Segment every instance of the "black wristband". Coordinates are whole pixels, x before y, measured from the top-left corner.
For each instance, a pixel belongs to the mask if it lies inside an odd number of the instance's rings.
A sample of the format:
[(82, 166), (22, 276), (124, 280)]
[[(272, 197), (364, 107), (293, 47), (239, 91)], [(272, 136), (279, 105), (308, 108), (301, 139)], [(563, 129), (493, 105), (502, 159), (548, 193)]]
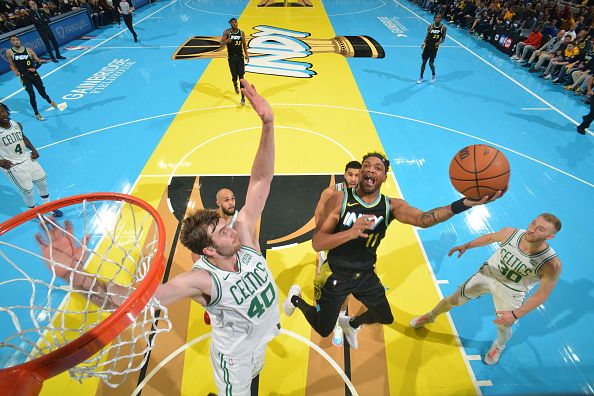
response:
[(465, 198), (462, 198), (458, 200), (451, 203), (451, 209), (454, 214), (458, 214), (463, 212), (471, 208), (471, 207), (465, 205), (464, 202)]
[(511, 312), (515, 319), (518, 320), (519, 319), (516, 315), (513, 310)]

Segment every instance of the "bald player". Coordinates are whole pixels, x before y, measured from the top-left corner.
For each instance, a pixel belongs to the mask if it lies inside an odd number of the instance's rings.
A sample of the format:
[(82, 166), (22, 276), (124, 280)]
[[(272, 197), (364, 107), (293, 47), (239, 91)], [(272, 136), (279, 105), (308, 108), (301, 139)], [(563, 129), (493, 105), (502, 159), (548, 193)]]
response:
[(224, 188), (218, 191), (216, 195), (216, 199), (217, 211), (220, 217), (225, 220), (225, 221), (229, 227), (233, 227), (233, 225), (237, 217), (239, 211), (235, 209), (236, 201), (234, 193), (230, 189)]

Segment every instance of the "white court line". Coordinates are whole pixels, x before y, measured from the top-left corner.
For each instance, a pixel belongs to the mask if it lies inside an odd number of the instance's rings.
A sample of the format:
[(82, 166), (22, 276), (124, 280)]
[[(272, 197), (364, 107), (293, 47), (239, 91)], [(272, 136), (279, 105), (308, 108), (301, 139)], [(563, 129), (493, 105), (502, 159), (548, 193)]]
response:
[(103, 46), (103, 49), (151, 49), (170, 48), (177, 48), (180, 46), (168, 46), (159, 45), (155, 46)]
[(481, 361), (482, 359), (481, 355), (467, 355), (467, 360), (472, 361)]
[[(271, 106), (280, 106), (321, 107), (362, 112), (386, 116), (394, 118), (402, 119), (430, 126), (458, 134), (480, 141), (515, 154), (537, 163), (567, 176), (590, 187), (594, 188), (594, 184), (544, 162), (509, 148), (471, 134), (460, 131), (440, 125), (412, 118), (389, 113), (357, 108), (319, 104), (281, 103), (272, 103)], [(121, 123), (91, 131), (77, 135), (39, 147), (37, 151), (56, 145), (85, 136), (101, 132), (106, 130), (150, 120), (164, 117), (216, 109), (231, 108), (236, 108), (238, 105), (229, 105), (225, 106), (218, 106), (206, 108), (186, 110), (177, 112), (172, 112), (138, 119)], [(338, 144), (344, 150), (353, 158), (351, 153), (342, 145)], [(261, 127), (252, 127), (256, 129)], [(292, 127), (286, 128), (298, 129)]]
[(437, 280), (437, 283), (440, 284), (449, 284), (449, 280)]
[(269, 248), (272, 250), (279, 250), (288, 248), (299, 245), (297, 244), (299, 243), (290, 243), (292, 244), (278, 246)]
[[(482, 391), (470, 364), (458, 333), (457, 329), (451, 316), (450, 312), (446, 312), (446, 316), (451, 327), (458, 348), (478, 396), (482, 396)], [(429, 272), (435, 288), (440, 300), (444, 298), (432, 267), (430, 263), (425, 249), (420, 238), (416, 227), (412, 227), (413, 233), (420, 248), (424, 259), (424, 262)], [(401, 198), (404, 200), (405, 198), (393, 173), (392, 177), (397, 190)]]
[[(184, 155), (177, 163), (171, 173), (169, 184), (171, 183), (171, 181), (176, 174), (177, 169), (182, 165), (189, 156), (197, 150), (206, 145), (220, 138), (233, 134), (247, 131), (256, 129), (259, 130), (263, 127), (258, 126), (256, 127), (250, 127), (238, 129), (226, 132), (213, 137), (201, 143), (193, 148)], [(321, 133), (301, 128), (293, 127), (289, 126), (275, 125), (274, 128), (277, 129), (287, 129), (294, 130), (311, 134), (316, 135), (325, 139), (333, 143), (340, 148), (346, 153), (348, 157), (355, 161), (356, 157), (343, 145), (335, 140)]]
[[(69, 60), (65, 63), (61, 65), (53, 70), (41, 76), (41, 80), (51, 75), (69, 64), (74, 62), (95, 49), (119, 35), (127, 31), (127, 29), (121, 30), (89, 49), (77, 56)], [(162, 7), (145, 17), (138, 21), (132, 25), (135, 26), (155, 14), (172, 5), (179, 0), (172, 0), (172, 2)], [(25, 89), (21, 88), (11, 94), (0, 100), (0, 102), (4, 102), (9, 99), (21, 92)]]
[[(300, 16), (300, 19), (305, 18), (320, 18), (338, 16), (351, 15), (369, 12), (386, 6), (386, 3), (382, 0), (380, 0), (381, 5), (377, 6), (378, 7), (363, 10), (344, 13), (308, 16)], [(236, 17), (236, 14), (223, 13), (219, 12), (209, 11), (201, 9), (188, 5), (192, 0), (188, 0), (183, 4), (188, 8), (204, 13), (217, 15), (230, 16)], [(278, 10), (278, 7), (258, 7), (258, 10), (264, 12), (268, 12), (268, 10)], [(267, 18), (279, 19), (280, 18), (285, 19), (287, 16), (276, 16), (266, 15)], [(310, 12), (316, 9), (315, 7), (302, 7), (301, 10), (311, 10)]]
[[(382, 47), (391, 48), (416, 48), (421, 49), (421, 45), (383, 45), (382, 43)], [(451, 45), (452, 46), (446, 45), (440, 45), (439, 48), (460, 48), (462, 47), (455, 45), (457, 46)]]
[(551, 108), (521, 108), (521, 110), (528, 111), (553, 111), (553, 109)]
[[(332, 366), (345, 383), (353, 396), (358, 396), (358, 393), (351, 381), (346, 375), (340, 366), (323, 350), (317, 345), (300, 335), (289, 330), (281, 329), (280, 332), (286, 335), (304, 343), (317, 352)], [(150, 373), (147, 374), (143, 380), (132, 392), (131, 396), (135, 396), (139, 394), (152, 377), (163, 367), (178, 355), (193, 345), (211, 336), (211, 332), (204, 334), (181, 346), (164, 359), (157, 364)]]
[(479, 380), (478, 383), (479, 386), (484, 387), (489, 387), (493, 386), (492, 382), (489, 380)]
[[(463, 48), (499, 73), (522, 89), (565, 118), (577, 126), (581, 123), (579, 123), (556, 107), (528, 88), (523, 85), (519, 82), (491, 63), (455, 39), (450, 35), (446, 37), (451, 40)], [(429, 25), (431, 24), (422, 17), (401, 3), (397, 0), (392, 0), (399, 5), (418, 18)], [(588, 130), (587, 131), (590, 135), (594, 136), (594, 134)]]

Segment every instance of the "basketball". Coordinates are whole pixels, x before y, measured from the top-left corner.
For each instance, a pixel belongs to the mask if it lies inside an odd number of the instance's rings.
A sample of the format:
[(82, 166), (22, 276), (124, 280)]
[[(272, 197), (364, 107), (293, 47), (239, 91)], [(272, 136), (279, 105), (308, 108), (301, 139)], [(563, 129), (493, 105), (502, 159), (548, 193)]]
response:
[(477, 144), (466, 147), (462, 149), (455, 155), (450, 164), (449, 173), (451, 182), (455, 189), (468, 198), (474, 200), (479, 200), (486, 196), (492, 197), (498, 190), (503, 190), (507, 187), (510, 176), (510, 167), (507, 159), (502, 152), (490, 146), (482, 144)]

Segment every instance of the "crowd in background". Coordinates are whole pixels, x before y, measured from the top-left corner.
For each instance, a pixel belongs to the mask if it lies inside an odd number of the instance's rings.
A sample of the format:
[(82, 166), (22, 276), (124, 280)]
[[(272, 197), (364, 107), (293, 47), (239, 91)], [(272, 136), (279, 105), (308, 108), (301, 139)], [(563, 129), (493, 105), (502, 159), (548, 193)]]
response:
[(540, 77), (551, 81), (555, 84), (560, 84), (577, 95), (586, 95), (588, 102), (591, 95), (594, 71), (594, 0), (587, 0), (581, 3), (563, 3), (551, 0), (529, 2), (520, 0), (414, 0), (420, 7), (433, 13), (442, 13), (443, 20), (489, 42), (495, 42), (498, 34), (505, 31), (521, 38), (511, 56), (511, 60), (527, 68), (528, 72), (539, 73)]
[[(37, 6), (51, 17), (78, 9), (83, 9), (87, 11), (95, 27), (98, 28), (120, 21), (120, 17), (117, 8), (117, 0), (52, 0), (42, 1), (36, 0)], [(31, 10), (26, 0), (0, 0), (0, 34), (4, 34), (27, 26), (32, 25), (31, 18)]]

